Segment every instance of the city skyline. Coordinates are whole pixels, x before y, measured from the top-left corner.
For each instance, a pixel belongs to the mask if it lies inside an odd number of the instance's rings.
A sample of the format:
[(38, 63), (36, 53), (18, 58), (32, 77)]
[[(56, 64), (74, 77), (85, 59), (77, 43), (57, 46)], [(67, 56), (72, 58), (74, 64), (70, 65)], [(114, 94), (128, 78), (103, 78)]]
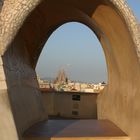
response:
[[(80, 23), (76, 22), (71, 22), (63, 25), (56, 30), (50, 37), (46, 43), (45, 47), (44, 47), (38, 62), (36, 70), (40, 77), (43, 78), (55, 78), (57, 74), (57, 72), (61, 69), (65, 69), (66, 73), (67, 74), (69, 79), (77, 81), (88, 82), (94, 82), (96, 83), (104, 81), (107, 82), (107, 68), (103, 50), (101, 45), (96, 36), (91, 29), (90, 29), (86, 26)], [(128, 0), (128, 5), (132, 8), (134, 13), (139, 21), (140, 21), (140, 8), (139, 10), (140, 1), (136, 1), (135, 5), (132, 0)]]

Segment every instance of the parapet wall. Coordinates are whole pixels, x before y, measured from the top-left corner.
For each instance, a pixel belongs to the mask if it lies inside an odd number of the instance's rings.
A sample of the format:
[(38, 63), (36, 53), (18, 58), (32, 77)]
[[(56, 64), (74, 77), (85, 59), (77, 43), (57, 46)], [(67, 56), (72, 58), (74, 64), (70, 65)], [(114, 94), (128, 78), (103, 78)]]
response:
[(73, 118), (86, 119), (97, 119), (97, 93), (91, 93), (73, 92), (58, 92), (52, 91), (54, 92), (48, 92), (42, 91), (42, 96), (44, 104), (47, 110), (49, 116), (52, 117), (60, 117), (69, 119)]

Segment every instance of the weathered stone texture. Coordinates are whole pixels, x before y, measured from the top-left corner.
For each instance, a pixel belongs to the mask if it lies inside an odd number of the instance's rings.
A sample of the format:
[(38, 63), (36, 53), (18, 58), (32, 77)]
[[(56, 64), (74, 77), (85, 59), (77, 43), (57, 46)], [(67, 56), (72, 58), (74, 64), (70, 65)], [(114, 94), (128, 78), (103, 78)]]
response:
[(0, 14), (0, 53), (2, 54), (6, 49), (6, 48), (12, 40), (18, 31), (21, 26), (28, 15), (36, 6), (41, 0), (5, 0), (3, 5), (2, 10)]
[(137, 53), (139, 57), (139, 62), (140, 60), (140, 37), (139, 28), (139, 24), (131, 9), (129, 8), (127, 2), (124, 0), (110, 0), (115, 6), (119, 11), (121, 16), (124, 18), (128, 27), (132, 37), (135, 44), (135, 48), (136, 46)]
[[(0, 25), (1, 23), (0, 30), (0, 49), (1, 55), (6, 49), (6, 48), (12, 40), (28, 15), (40, 2), (42, 0), (5, 0), (4, 3), (2, 10), (2, 11), (0, 14)], [(134, 40), (137, 46), (138, 44), (139, 46), (140, 42), (138, 36), (138, 29), (136, 19), (133, 15), (130, 9), (124, 0), (109, 0), (110, 2), (114, 4), (121, 14), (122, 17), (124, 17), (127, 23), (130, 28), (131, 33), (134, 34), (133, 37)], [(139, 55), (139, 47), (135, 48), (137, 49)], [(8, 24), (10, 21), (10, 25)]]

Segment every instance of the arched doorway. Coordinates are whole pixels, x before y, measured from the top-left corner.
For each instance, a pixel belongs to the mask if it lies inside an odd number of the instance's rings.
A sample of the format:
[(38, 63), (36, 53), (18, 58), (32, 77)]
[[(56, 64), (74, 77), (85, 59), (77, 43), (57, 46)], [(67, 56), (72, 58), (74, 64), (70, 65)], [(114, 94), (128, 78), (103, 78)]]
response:
[[(64, 24), (54, 31), (46, 43), (40, 55), (36, 68), (36, 72), (37, 72), (40, 89), (42, 92), (43, 99), (45, 106), (47, 109), (48, 115), (50, 119), (54, 118), (56, 119), (65, 118), (69, 119), (76, 118), (83, 119), (81, 118), (88, 119), (97, 119), (97, 103), (96, 105), (97, 96), (103, 89), (107, 82), (107, 71), (104, 53), (102, 49), (101, 45), (93, 31), (85, 25), (77, 22), (69, 22)], [(73, 96), (79, 96), (79, 100), (73, 99)], [(101, 83), (106, 82), (103, 84)]]
[[(71, 80), (91, 83), (107, 82), (107, 71), (104, 53), (100, 44), (100, 43), (97, 38), (93, 31), (85, 25), (81, 23), (75, 22), (69, 22), (64, 24), (54, 31), (46, 43), (39, 57), (39, 59), (37, 63), (36, 70), (37, 74), (43, 79), (54, 80), (56, 77), (59, 70), (64, 69), (65, 71), (68, 75), (67, 75)], [(81, 66), (78, 66), (78, 62), (79, 64)]]

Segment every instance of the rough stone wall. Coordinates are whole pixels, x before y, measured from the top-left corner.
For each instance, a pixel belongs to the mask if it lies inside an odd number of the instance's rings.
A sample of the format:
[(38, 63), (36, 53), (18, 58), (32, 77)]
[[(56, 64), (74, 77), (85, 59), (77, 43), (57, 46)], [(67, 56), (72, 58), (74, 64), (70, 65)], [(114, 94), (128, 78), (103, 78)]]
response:
[(137, 51), (137, 53), (139, 57), (140, 60), (140, 39), (139, 26), (138, 22), (132, 11), (129, 7), (126, 1), (124, 0), (110, 0), (115, 6), (119, 11), (121, 16), (123, 17), (121, 18), (124, 18), (126, 22), (126, 24), (128, 27), (132, 37), (135, 44), (135, 47)]
[[(0, 54), (3, 54), (6, 49), (16, 34), (26, 18), (30, 13), (42, 0), (5, 0), (0, 15)], [(139, 37), (135, 34), (138, 34), (138, 26), (136, 20), (131, 11), (129, 7), (128, 9), (127, 3), (123, 0), (109, 0), (112, 4), (116, 6), (116, 9), (119, 9), (121, 16), (125, 18), (126, 22), (129, 27), (131, 33), (135, 43), (136, 43), (136, 46), (139, 46), (140, 44)], [(140, 47), (136, 47), (138, 53), (138, 55), (140, 51), (139, 49)]]
[(19, 29), (30, 12), (38, 5), (41, 0), (4, 0), (4, 2), (0, 15), (0, 54), (3, 54), (7, 47), (15, 36)]

